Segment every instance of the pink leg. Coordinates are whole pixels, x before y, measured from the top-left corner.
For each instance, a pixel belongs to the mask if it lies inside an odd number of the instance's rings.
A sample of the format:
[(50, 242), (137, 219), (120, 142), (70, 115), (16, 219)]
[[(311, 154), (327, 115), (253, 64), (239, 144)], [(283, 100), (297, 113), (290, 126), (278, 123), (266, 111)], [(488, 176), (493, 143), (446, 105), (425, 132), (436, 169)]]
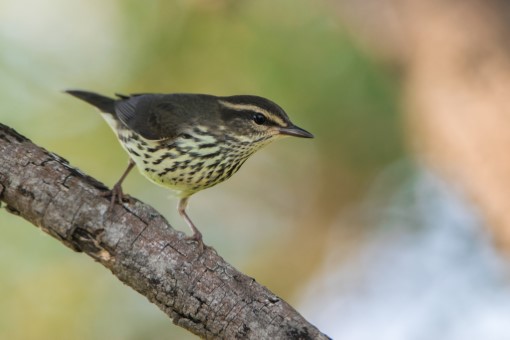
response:
[(124, 196), (121, 186), (124, 180), (135, 165), (135, 162), (131, 159), (129, 159), (129, 161), (128, 165), (126, 169), (120, 178), (112, 188), (113, 189), (103, 195), (106, 196), (111, 196), (110, 209), (109, 207), (110, 211), (113, 207), (116, 198), (121, 205), (125, 197)]
[(193, 235), (187, 238), (189, 239), (197, 241), (201, 246), (203, 249), (203, 243), (202, 236), (201, 232), (197, 229), (187, 214), (185, 210), (187, 206), (189, 197), (184, 197), (186, 198), (181, 198), (178, 205), (178, 211), (181, 216), (186, 222), (193, 232)]

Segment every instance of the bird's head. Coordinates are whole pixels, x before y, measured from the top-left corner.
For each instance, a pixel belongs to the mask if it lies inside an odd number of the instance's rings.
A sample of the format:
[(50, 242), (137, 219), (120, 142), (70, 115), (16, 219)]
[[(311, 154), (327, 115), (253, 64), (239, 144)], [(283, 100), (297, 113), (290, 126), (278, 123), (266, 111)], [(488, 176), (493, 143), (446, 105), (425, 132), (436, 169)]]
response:
[(262, 97), (247, 95), (236, 95), (238, 96), (218, 97), (221, 119), (229, 133), (241, 140), (256, 144), (260, 143), (265, 144), (279, 137), (292, 136), (306, 138), (313, 138), (312, 134), (292, 123), (283, 109), (275, 103)]

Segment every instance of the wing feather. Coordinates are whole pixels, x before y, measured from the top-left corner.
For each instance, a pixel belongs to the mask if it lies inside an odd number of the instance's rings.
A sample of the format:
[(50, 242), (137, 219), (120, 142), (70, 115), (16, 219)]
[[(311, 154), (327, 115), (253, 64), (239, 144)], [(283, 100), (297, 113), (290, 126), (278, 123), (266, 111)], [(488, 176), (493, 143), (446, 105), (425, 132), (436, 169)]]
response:
[(121, 98), (115, 102), (115, 113), (120, 121), (132, 130), (148, 140), (155, 140), (172, 139), (176, 137), (185, 129), (194, 124), (205, 116), (212, 114), (211, 110), (215, 111), (217, 106), (216, 101), (214, 96), (189, 94), (141, 94), (131, 96), (127, 98)]

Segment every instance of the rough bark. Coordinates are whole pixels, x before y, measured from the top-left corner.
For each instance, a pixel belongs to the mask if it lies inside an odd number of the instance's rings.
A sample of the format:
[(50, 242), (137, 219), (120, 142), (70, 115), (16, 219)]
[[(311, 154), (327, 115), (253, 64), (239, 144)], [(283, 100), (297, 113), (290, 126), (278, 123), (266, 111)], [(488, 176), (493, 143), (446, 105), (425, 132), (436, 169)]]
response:
[(103, 184), (70, 166), (66, 160), (37, 146), (10, 128), (0, 124), (0, 201), (4, 201), (7, 210), (21, 216), (75, 251), (84, 252), (106, 267), (123, 282), (145, 296), (169, 316), (174, 323), (204, 338), (245, 339), (328, 339), (318, 329), (306, 321), (295, 309), (251, 278), (241, 273), (224, 261), (211, 247), (201, 251), (194, 242), (186, 242), (183, 233), (174, 230), (160, 214), (149, 206), (135, 199), (123, 204), (115, 204), (112, 210), (108, 211), (109, 199), (101, 196), (107, 189)]

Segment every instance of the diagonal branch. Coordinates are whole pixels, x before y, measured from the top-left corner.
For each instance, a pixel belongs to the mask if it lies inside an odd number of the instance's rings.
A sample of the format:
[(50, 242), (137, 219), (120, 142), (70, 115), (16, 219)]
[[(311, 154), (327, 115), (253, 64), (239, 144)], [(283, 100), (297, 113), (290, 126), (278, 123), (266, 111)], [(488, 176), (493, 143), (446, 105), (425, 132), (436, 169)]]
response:
[(174, 230), (160, 214), (151, 207), (135, 199), (122, 205), (117, 204), (108, 213), (109, 201), (100, 194), (108, 189), (101, 183), (70, 166), (66, 160), (37, 146), (10, 128), (0, 124), (0, 201), (4, 202), (8, 211), (17, 214), (37, 226), (75, 251), (84, 252), (106, 267), (123, 282), (145, 296), (167, 314), (176, 324), (204, 338), (236, 339), (328, 339), (318, 329), (309, 323), (292, 307), (251, 278), (241, 273), (225, 261), (211, 248), (200, 251), (195, 243), (187, 243), (182, 233)]

